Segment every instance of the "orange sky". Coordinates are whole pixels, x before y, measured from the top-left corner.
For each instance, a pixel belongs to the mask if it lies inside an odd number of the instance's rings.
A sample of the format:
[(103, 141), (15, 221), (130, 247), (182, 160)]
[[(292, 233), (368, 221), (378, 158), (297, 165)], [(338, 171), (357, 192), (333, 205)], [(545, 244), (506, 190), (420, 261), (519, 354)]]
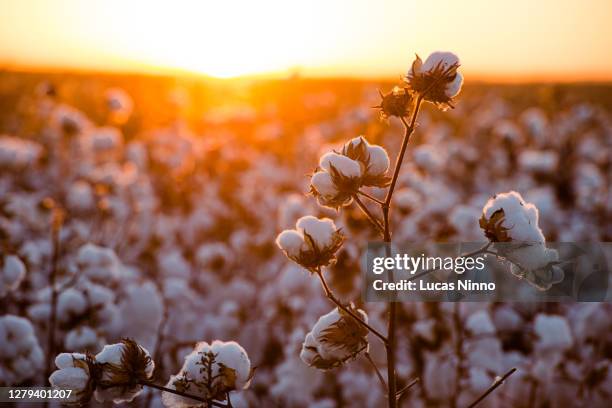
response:
[(423, 56), (434, 50), (452, 50), (460, 56), (464, 72), (472, 77), (490, 79), (612, 80), (612, 0), (466, 0), (462, 1), (408, 0), (310, 0), (306, 1), (256, 0), (247, 1), (203, 0), (142, 1), (138, 0), (1, 0), (0, 23), (0, 67), (27, 66), (158, 72), (181, 70), (222, 77), (250, 74), (285, 74), (298, 69), (305, 75), (326, 76), (396, 76), (406, 71), (416, 51)]

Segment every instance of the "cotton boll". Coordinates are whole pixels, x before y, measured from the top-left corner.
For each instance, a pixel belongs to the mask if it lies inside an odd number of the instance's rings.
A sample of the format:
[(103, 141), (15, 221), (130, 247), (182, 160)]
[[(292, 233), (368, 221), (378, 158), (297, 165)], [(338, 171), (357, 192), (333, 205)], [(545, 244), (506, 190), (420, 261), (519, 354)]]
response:
[(9, 136), (0, 136), (0, 169), (17, 170), (25, 169), (26, 167), (34, 165), (40, 158), (43, 152), (42, 146), (34, 142), (20, 138)]
[(318, 171), (320, 172), (315, 172), (311, 178), (311, 184), (316, 190), (319, 194), (325, 197), (332, 198), (340, 192), (334, 183), (330, 174), (323, 171)]
[(44, 356), (34, 332), (34, 329), (29, 321), (24, 318), (11, 315), (0, 316), (0, 361), (4, 362), (0, 368), (0, 383), (7, 385), (17, 385), (29, 379), (33, 378), (43, 369), (44, 363)]
[(460, 63), (459, 59), (457, 55), (451, 52), (436, 51), (430, 54), (421, 67), (421, 71), (429, 71), (434, 70), (437, 66), (441, 66), (443, 68), (447, 68)]
[(104, 338), (99, 336), (99, 335), (92, 327), (82, 326), (68, 332), (64, 340), (64, 345), (66, 350), (73, 351), (79, 350), (80, 351), (98, 351), (106, 342)]
[(26, 273), (26, 269), (24, 264), (17, 256), (9, 255), (2, 259), (3, 263), (2, 268), (0, 271), (0, 297), (5, 296), (8, 292), (16, 290), (24, 279)]
[[(293, 226), (295, 220), (302, 216), (306, 215), (310, 211), (310, 206), (306, 202), (302, 195), (294, 194), (290, 194), (286, 199), (281, 202), (278, 212), (279, 224), (282, 228), (289, 228)], [(325, 194), (322, 191), (321, 194)]]
[(362, 173), (361, 167), (358, 162), (340, 154), (330, 152), (322, 156), (319, 163), (320, 167), (326, 170), (327, 172), (332, 173), (332, 167), (345, 177), (352, 178), (356, 178), (361, 177)]
[(100, 246), (89, 243), (80, 247), (77, 256), (77, 262), (86, 277), (95, 281), (104, 283), (119, 278), (121, 265), (113, 249)]
[(405, 213), (409, 213), (418, 209), (423, 200), (418, 193), (411, 189), (407, 188), (402, 188), (397, 191), (393, 196), (393, 200), (396, 206), (396, 208)]
[(86, 310), (88, 306), (86, 298), (82, 292), (74, 288), (68, 288), (59, 294), (57, 301), (57, 314), (59, 322), (68, 322), (73, 318), (82, 315)]
[(459, 205), (454, 207), (448, 218), (450, 223), (457, 232), (458, 237), (463, 240), (475, 240), (481, 238), (481, 232), (478, 226), (477, 220), (480, 218), (481, 212), (477, 206)]
[(68, 207), (75, 211), (89, 211), (94, 209), (96, 204), (93, 190), (89, 183), (79, 180), (72, 183), (68, 192), (67, 199)]
[(534, 324), (534, 330), (538, 338), (536, 345), (537, 349), (541, 351), (545, 351), (549, 350), (554, 351), (564, 351), (570, 348), (573, 344), (573, 340), (569, 325), (566, 319), (562, 316), (540, 314), (536, 316)]
[(519, 155), (519, 164), (522, 169), (528, 172), (541, 173), (550, 173), (556, 170), (558, 165), (558, 156), (556, 152), (552, 151), (547, 151), (525, 150)]
[(386, 173), (390, 165), (390, 161), (387, 153), (385, 149), (377, 145), (373, 145), (368, 147), (369, 159), (369, 166), (367, 169), (368, 174), (373, 175), (381, 175)]
[(84, 403), (89, 401), (90, 397), (87, 390), (90, 384), (90, 374), (88, 365), (85, 361), (86, 359), (85, 355), (74, 353), (62, 353), (57, 356), (55, 362), (58, 370), (54, 371), (49, 378), (50, 385), (56, 388), (63, 389), (70, 389), (72, 392), (65, 402), (70, 403)]
[(88, 133), (87, 138), (88, 147), (89, 147), (95, 155), (102, 155), (118, 151), (123, 145), (123, 137), (120, 131), (113, 127), (100, 127)]
[(460, 93), (463, 83), (463, 77), (461, 73), (457, 72), (454, 80), (447, 85), (446, 92), (446, 96), (450, 98), (452, 98), (456, 96)]
[(134, 284), (127, 287), (125, 295), (119, 305), (119, 310), (121, 314), (123, 327), (121, 331), (122, 335), (132, 338), (142, 345), (146, 348), (152, 348), (159, 324), (161, 323), (163, 311), (163, 305), (161, 297), (155, 285), (151, 282), (146, 282), (142, 284)]
[(197, 250), (195, 256), (196, 264), (200, 267), (215, 270), (221, 270), (228, 267), (231, 264), (233, 256), (231, 249), (223, 243), (219, 242), (215, 243), (209, 243), (201, 245)]
[(274, 369), (274, 381), (270, 389), (270, 394), (277, 400), (281, 401), (287, 406), (294, 406), (298, 407), (307, 406), (313, 401), (313, 396), (323, 383), (325, 377), (320, 375), (316, 370), (305, 364), (298, 358), (292, 354), (283, 359)]
[(522, 329), (524, 323), (523, 318), (510, 306), (505, 305), (500, 307), (496, 308), (493, 315), (493, 321), (498, 332), (499, 331), (517, 331)]
[(493, 384), (494, 380), (491, 375), (488, 374), (486, 370), (481, 368), (473, 367), (469, 369), (468, 378), (469, 385), (471, 391), (478, 393), (483, 393)]
[(277, 236), (276, 243), (279, 248), (286, 252), (289, 257), (295, 257), (299, 256), (300, 252), (305, 248), (305, 243), (304, 238), (302, 234), (295, 230), (284, 230)]
[[(216, 340), (211, 344), (203, 342), (197, 344), (195, 348), (185, 359), (183, 366), (177, 375), (172, 375), (166, 387), (175, 389), (179, 388), (191, 394), (205, 398), (216, 399), (223, 398), (227, 392), (243, 389), (247, 387), (251, 376), (251, 364), (246, 352), (242, 347), (235, 342), (224, 342)], [(193, 401), (164, 391), (162, 398), (164, 405), (168, 407), (187, 407), (193, 405)], [(208, 387), (209, 383), (213, 387)]]
[[(332, 311), (325, 315), (321, 316), (306, 337), (305, 341), (302, 346), (301, 358), (307, 364), (320, 369), (327, 369), (336, 367), (342, 364), (348, 359), (355, 356), (366, 349), (368, 345), (366, 337), (369, 332), (344, 312), (340, 312), (338, 308), (334, 308)], [(367, 315), (361, 310), (355, 308), (354, 312), (362, 320), (367, 323)]]
[(504, 119), (496, 123), (493, 129), (493, 134), (498, 138), (505, 142), (515, 145), (519, 144), (523, 138), (520, 128), (512, 121)]
[(333, 244), (335, 234), (337, 229), (333, 221), (327, 218), (319, 219), (313, 216), (306, 216), (299, 219), (296, 224), (297, 230), (305, 235), (307, 234), (312, 238), (319, 249), (323, 249)]
[(578, 197), (578, 205), (582, 208), (587, 209), (591, 209), (599, 205), (603, 205), (606, 198), (605, 192), (606, 182), (604, 177), (597, 166), (591, 163), (582, 163), (577, 168), (574, 179), (574, 187)]
[[(148, 381), (152, 376), (154, 369), (154, 362), (151, 360), (149, 352), (144, 348), (131, 340), (123, 340), (122, 343), (107, 345), (95, 356), (96, 363), (100, 364), (102, 369), (102, 374), (99, 382), (104, 385), (96, 388), (94, 395), (98, 402), (112, 401), (116, 403), (132, 401), (142, 390), (142, 385), (138, 385), (138, 381)], [(133, 384), (135, 381), (136, 385), (126, 386), (126, 383)], [(131, 363), (125, 364), (126, 360)]]
[(162, 276), (171, 277), (169, 276), (188, 278), (191, 273), (191, 266), (179, 249), (174, 248), (166, 251), (161, 251), (157, 253), (157, 264)]
[(523, 124), (528, 130), (538, 143), (542, 142), (548, 125), (548, 121), (545, 113), (541, 108), (533, 107), (526, 110), (520, 115), (520, 119)]
[(479, 310), (469, 316), (466, 323), (466, 326), (470, 333), (475, 336), (493, 334), (496, 332), (495, 327), (488, 312), (484, 310)]
[(423, 144), (413, 149), (413, 155), (415, 163), (420, 167), (426, 170), (431, 173), (439, 170), (443, 167), (444, 159), (441, 154), (438, 147), (431, 145), (427, 144)]

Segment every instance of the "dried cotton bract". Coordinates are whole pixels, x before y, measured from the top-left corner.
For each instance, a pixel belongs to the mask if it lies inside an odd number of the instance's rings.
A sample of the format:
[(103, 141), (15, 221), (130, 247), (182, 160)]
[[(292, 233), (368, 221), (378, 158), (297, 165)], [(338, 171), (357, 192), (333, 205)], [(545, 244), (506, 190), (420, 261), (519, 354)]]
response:
[[(224, 401), (229, 392), (248, 388), (252, 376), (251, 363), (245, 350), (236, 342), (224, 342), (216, 340), (211, 344), (204, 342), (198, 343), (195, 348), (186, 358), (183, 366), (178, 374), (172, 377), (166, 387), (188, 394), (201, 397), (202, 399)], [(170, 393), (165, 391), (162, 395), (163, 404), (168, 407), (179, 408), (202, 406), (201, 402)]]
[(496, 248), (499, 254), (505, 257), (512, 262), (511, 272), (520, 278), (524, 278), (532, 285), (540, 289), (547, 289), (563, 279), (563, 271), (554, 264), (559, 260), (557, 250), (546, 248), (544, 236), (538, 225), (539, 211), (533, 204), (525, 203), (521, 195), (514, 191), (510, 192), (496, 195), (488, 201), (483, 209), (483, 214), (480, 220), (480, 226), (484, 231), (485, 236), (493, 243), (497, 243)]
[[(354, 318), (338, 308), (319, 318), (312, 330), (306, 336), (300, 356), (303, 362), (310, 366), (324, 370), (338, 367), (348, 360), (355, 357), (361, 352), (367, 350), (368, 346), (367, 338), (368, 330), (358, 323)], [(367, 324), (367, 316), (364, 311), (350, 306), (353, 310)]]
[(322, 266), (327, 266), (335, 261), (335, 254), (342, 245), (344, 238), (340, 230), (337, 229), (333, 221), (327, 218), (319, 219), (313, 216), (306, 216), (301, 218), (297, 221), (295, 230), (285, 230), (279, 234), (276, 240), (277, 245), (281, 248), (290, 259), (307, 269), (311, 270), (316, 269)]
[(459, 59), (454, 53), (448, 52), (434, 52), (423, 62), (419, 56), (417, 55), (406, 77), (406, 81), (412, 90), (422, 95), (423, 99), (433, 103), (445, 109), (449, 107), (453, 107), (452, 102), (454, 97), (458, 95), (461, 89), (463, 82), (463, 76), (457, 71), (460, 64)]

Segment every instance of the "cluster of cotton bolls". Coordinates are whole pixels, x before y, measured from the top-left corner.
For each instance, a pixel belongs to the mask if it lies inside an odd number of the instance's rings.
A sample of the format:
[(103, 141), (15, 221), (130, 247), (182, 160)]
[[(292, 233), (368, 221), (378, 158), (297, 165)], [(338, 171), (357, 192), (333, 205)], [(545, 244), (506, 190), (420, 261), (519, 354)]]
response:
[[(375, 329), (384, 330), (385, 304), (360, 304), (361, 264), (368, 240), (379, 239), (376, 227), (359, 212), (355, 198), (358, 189), (382, 201), (401, 137), (396, 119), (380, 122), (374, 109), (377, 88), (366, 83), (349, 96), (329, 90), (300, 92), (296, 99), (259, 108), (246, 105), (201, 113), (202, 126), (189, 127), (182, 119), (132, 132), (131, 114), (142, 109), (135, 95), (113, 88), (98, 98), (109, 109), (102, 118), (53, 99), (37, 134), (22, 132), (0, 137), (0, 337), (0, 385), (44, 384), (57, 354), (57, 384), (69, 378), (78, 388), (107, 401), (135, 398), (132, 403), (152, 407), (189, 405), (189, 399), (139, 387), (115, 396), (112, 388), (89, 390), (89, 377), (96, 369), (98, 355), (124, 337), (133, 337), (155, 363), (155, 383), (201, 395), (229, 392), (233, 406), (377, 406), (386, 398), (364, 353), (383, 368), (384, 348), (356, 324), (349, 341), (334, 335), (334, 328), (349, 322), (341, 309), (332, 309), (314, 273), (325, 265), (328, 283), (342, 300), (358, 302), (353, 310)], [(555, 109), (512, 101), (493, 89), (477, 97), (464, 90), (459, 103), (443, 115), (425, 106), (408, 147), (390, 208), (394, 239), (409, 241), (488, 241), (479, 221), (483, 216), (510, 240), (534, 242), (507, 255), (513, 262), (508, 272), (539, 286), (556, 282), (555, 269), (543, 271), (555, 257), (545, 246), (552, 241), (609, 241), (612, 236), (610, 176), (612, 136), (609, 111), (592, 104), (580, 103)], [(406, 405), (468, 404), (511, 366), (519, 369), (491, 398), (490, 404), (515, 405), (517, 396), (535, 399), (534, 406), (562, 406), (564, 401), (577, 401), (590, 406), (603, 406), (612, 389), (610, 361), (612, 310), (605, 304), (490, 304), (439, 304), (403, 304), (398, 309), (397, 366), (400, 388), (416, 377), (421, 381), (404, 396)], [(199, 364), (208, 364), (212, 371), (236, 372), (232, 391), (208, 382)], [(462, 85), (456, 77), (439, 92), (437, 104), (447, 107)], [(426, 61), (416, 62), (410, 73), (417, 88), (430, 68)], [(387, 109), (401, 106), (407, 94), (401, 88), (386, 96)], [(53, 213), (60, 210), (65, 214), (54, 240)], [(53, 319), (55, 343), (49, 359), (48, 341)], [(236, 393), (251, 381), (251, 367), (258, 366), (248, 390)], [(299, 266), (275, 247), (275, 238), (278, 243)], [(500, 248), (513, 242), (496, 238)], [(372, 212), (376, 206), (361, 196)], [(218, 356), (207, 362), (208, 350)]]

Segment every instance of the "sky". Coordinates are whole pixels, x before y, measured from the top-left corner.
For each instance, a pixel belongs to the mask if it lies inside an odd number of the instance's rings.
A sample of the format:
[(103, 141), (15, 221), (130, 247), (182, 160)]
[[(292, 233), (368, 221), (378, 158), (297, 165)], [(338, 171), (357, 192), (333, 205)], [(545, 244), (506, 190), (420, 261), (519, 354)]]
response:
[(228, 77), (253, 74), (282, 75), (297, 71), (306, 76), (394, 77), (405, 73), (416, 53), (424, 57), (435, 50), (449, 50), (459, 55), (465, 75), (486, 80), (612, 80), (612, 0), (467, 0), (461, 1), (413, 0), (257, 0), (243, 1), (221, 0), (179, 0), (165, 1), (147, 0), (0, 0), (0, 68), (68, 68), (139, 72), (192, 72), (218, 77)]

